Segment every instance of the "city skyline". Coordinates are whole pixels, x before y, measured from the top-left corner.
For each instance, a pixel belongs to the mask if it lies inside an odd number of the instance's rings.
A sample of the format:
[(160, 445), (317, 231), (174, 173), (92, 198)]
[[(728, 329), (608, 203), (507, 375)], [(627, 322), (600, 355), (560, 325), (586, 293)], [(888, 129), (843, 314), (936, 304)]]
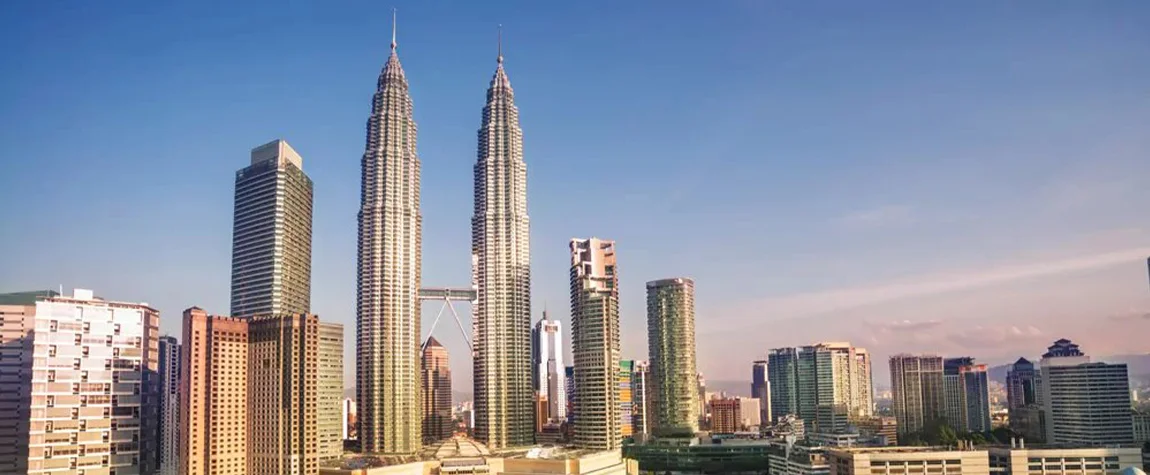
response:
[[(896, 351), (956, 354), (968, 343), (981, 362), (994, 365), (1037, 356), (1032, 349), (1061, 335), (1115, 353), (1146, 350), (1134, 336), (1148, 329), (1145, 261), (1150, 234), (1136, 213), (1147, 192), (1136, 180), (1148, 172), (1141, 129), (1150, 109), (1135, 87), (1150, 64), (1137, 34), (1104, 28), (1113, 17), (1148, 18), (1146, 9), (1051, 7), (1067, 13), (1016, 24), (1027, 10), (1008, 6), (991, 20), (985, 7), (964, 11), (919, 7), (898, 14), (913, 24), (882, 39), (869, 32), (884, 21), (868, 15), (842, 33), (876, 61), (873, 72), (832, 52), (847, 45), (843, 36), (819, 40), (809, 29), (817, 16), (801, 7), (721, 7), (700, 12), (660, 12), (650, 21), (624, 6), (606, 17), (580, 8), (490, 12), (466, 21), (449, 14), (445, 21), (463, 29), (440, 39), (442, 13), (400, 4), (412, 52), (408, 66), (423, 131), (435, 130), (420, 145), (438, 163), (424, 172), (429, 236), (424, 286), (467, 284), (466, 229), (478, 83), (489, 78), (496, 23), (508, 24), (505, 46), (514, 61), (529, 137), (534, 225), (533, 306), (566, 300), (565, 243), (572, 236), (611, 235), (628, 254), (628, 273), (637, 282), (673, 275), (689, 275), (698, 281), (698, 368), (711, 380), (746, 380), (745, 367), (774, 347), (847, 339), (869, 349), (880, 363)], [(317, 28), (306, 30), (282, 48), (261, 38), (236, 55), (208, 61), (210, 27), (235, 35), (242, 29), (223, 20), (200, 27), (178, 22), (186, 43), (156, 38), (148, 27), (106, 35), (102, 28), (134, 24), (124, 17), (110, 26), (86, 25), (72, 31), (82, 51), (132, 41), (152, 41), (173, 50), (141, 60), (168, 74), (153, 87), (187, 85), (187, 72), (219, 68), (240, 83), (205, 82), (187, 90), (189, 98), (165, 96), (160, 110), (141, 101), (157, 91), (148, 86), (132, 94), (109, 82), (109, 72), (90, 69), (92, 98), (65, 105), (75, 82), (47, 72), (85, 66), (86, 60), (68, 53), (49, 66), (34, 61), (4, 80), (5, 90), (31, 93), (1, 113), (0, 157), (28, 157), (24, 164), (5, 161), (0, 200), (39, 204), (2, 210), (6, 222), (28, 223), (0, 232), (0, 242), (15, 256), (0, 280), (5, 289), (96, 287), (112, 299), (150, 302), (160, 309), (163, 333), (178, 335), (180, 310), (195, 303), (220, 312), (228, 307), (230, 175), (254, 142), (280, 136), (302, 152), (316, 186), (313, 312), (353, 328), (354, 235), (350, 239), (355, 177), (366, 84), (386, 54), (387, 6), (375, 6), (352, 28), (332, 71), (289, 77), (252, 74), (244, 58), (262, 55), (300, 67), (318, 59)], [(663, 119), (663, 132), (625, 126), (655, 112), (675, 112), (659, 103), (686, 80), (659, 76), (660, 66), (688, 55), (716, 72), (710, 80), (733, 89), (707, 111), (718, 116), (718, 126), (679, 117)], [(587, 160), (620, 166), (602, 185), (612, 193), (584, 194), (565, 169), (584, 137), (601, 137), (610, 151)], [(646, 359), (641, 289), (631, 285), (621, 294), (622, 358)], [(707, 255), (662, 262), (675, 251), (660, 239), (677, 211), (696, 222), (683, 238), (714, 241)], [(933, 48), (955, 48), (975, 28), (1005, 47), (949, 66), (929, 59)], [(116, 240), (94, 237), (78, 246), (58, 224), (106, 213), (118, 209)], [(79, 181), (80, 173), (121, 179), (141, 170), (164, 171), (151, 183), (110, 196)], [(47, 122), (76, 132), (91, 152), (82, 163), (46, 139)], [(594, 93), (569, 79), (578, 64), (614, 68), (635, 78), (606, 77)], [(802, 142), (817, 135), (854, 137), (863, 131), (881, 133), (852, 152)], [(781, 98), (812, 77), (815, 91), (836, 90), (835, 103)], [(128, 271), (116, 278), (74, 257), (81, 246)], [(926, 36), (926, 46), (895, 45), (948, 15), (957, 25)], [(655, 31), (653, 21), (677, 29), (697, 17), (705, 35), (692, 39)], [(574, 13), (574, 25), (548, 35), (529, 21)], [(657, 35), (630, 45), (612, 27), (629, 21)], [(858, 124), (869, 93), (891, 103), (866, 112), (880, 116), (878, 130)], [(1043, 118), (1040, 124), (995, 132), (1004, 119), (976, 123), (1007, 108), (1014, 123)], [(692, 159), (717, 146), (730, 146), (713, 167), (691, 168)], [(470, 387), (470, 360), (458, 357), (452, 364), (456, 387)], [(113, 54), (106, 67), (156, 80), (137, 65)], [(618, 217), (592, 213), (554, 196), (581, 196), (589, 211), (609, 201)], [(797, 184), (812, 185), (785, 209), (770, 203)], [(752, 84), (767, 90), (743, 108), (732, 102)], [(657, 143), (678, 133), (693, 142), (680, 153)], [(946, 74), (988, 86), (987, 96), (974, 95)], [(62, 27), (94, 13), (79, 7), (58, 16)], [(466, 351), (458, 336), (442, 331), (437, 335), (457, 355)], [(1075, 28), (1082, 41), (1057, 38), (1042, 27)], [(458, 81), (440, 75), (459, 46)], [(315, 110), (312, 123), (295, 116), (330, 97), (336, 105)], [(786, 329), (751, 343), (752, 330), (768, 325)], [(744, 364), (727, 371), (718, 359), (726, 348)], [(235, 110), (210, 100), (195, 108), (186, 101), (222, 94)], [(60, 42), (38, 46), (4, 53), (17, 60)], [(594, 111), (604, 124), (588, 125), (548, 110), (576, 118)], [(675, 171), (655, 171), (645, 155), (660, 157)], [(277, 12), (287, 24), (304, 21), (303, 11)], [(897, 79), (890, 89), (872, 84), (879, 72)], [(738, 14), (771, 27), (753, 34)], [(788, 40), (757, 55), (739, 44), (776, 44)], [(874, 180), (843, 179), (862, 170), (883, 174)], [(2, 34), (45, 36), (14, 24)], [(1087, 323), (1101, 319), (1129, 331), (1113, 332)], [(172, 65), (168, 57), (200, 58), (193, 66)], [(939, 176), (928, 191), (915, 183), (919, 176)], [(766, 228), (747, 224), (751, 209), (759, 211)], [(89, 131), (69, 117), (97, 117)], [(226, 116), (250, 119), (259, 125), (236, 127)], [(845, 80), (854, 80), (860, 92), (838, 92)], [(213, 140), (188, 145), (188, 134), (212, 136)], [(877, 364), (875, 382), (889, 381), (883, 364)], [(760, 129), (775, 130), (761, 143), (751, 138)], [(936, 123), (924, 130), (908, 124), (911, 119)], [(849, 72), (843, 80), (828, 77), (835, 67)], [(891, 70), (894, 56), (907, 60), (902, 70)], [(749, 207), (719, 207), (749, 197)], [(1006, 64), (1014, 69), (1009, 79), (996, 75)], [(285, 102), (283, 89), (304, 92)], [(553, 315), (570, 328), (565, 310)], [(123, 139), (156, 135), (138, 144)], [(707, 105), (693, 94), (686, 104)], [(129, 121), (132, 112), (152, 123)], [(619, 89), (636, 97), (620, 101)]]

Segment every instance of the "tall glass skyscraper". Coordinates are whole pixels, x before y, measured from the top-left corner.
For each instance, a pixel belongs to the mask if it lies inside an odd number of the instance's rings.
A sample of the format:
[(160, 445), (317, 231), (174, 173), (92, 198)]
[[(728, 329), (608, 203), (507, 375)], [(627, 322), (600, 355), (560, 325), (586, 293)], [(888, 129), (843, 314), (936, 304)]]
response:
[(688, 436), (698, 431), (700, 414), (699, 376), (696, 369), (694, 282), (687, 278), (673, 278), (647, 282), (647, 320), (652, 407), (648, 411), (650, 428), (656, 436)]
[(396, 52), (394, 33), (390, 55), (379, 76), (367, 125), (366, 144), (361, 163), (361, 206), (358, 217), (357, 369), (357, 393), (360, 442), (365, 453), (412, 454), (421, 449), (420, 303), (421, 261), (420, 163), (416, 150), (416, 128), (408, 83)]
[(511, 85), (503, 65), (503, 57), (500, 51), (496, 71), (488, 89), (478, 136), (477, 159), (474, 168), (474, 213), (472, 219), (472, 284), (477, 290), (477, 299), (473, 306), (475, 427), (475, 436), (493, 449), (529, 445), (534, 443), (534, 400), (532, 394), (530, 336), (530, 291), (531, 283), (526, 164), (523, 159), (522, 131)]
[(310, 283), (313, 189), (313, 183), (302, 170), (302, 158), (285, 140), (276, 140), (252, 149), (250, 165), (236, 172), (233, 235), (231, 286), (231, 316), (275, 315), (310, 312)]

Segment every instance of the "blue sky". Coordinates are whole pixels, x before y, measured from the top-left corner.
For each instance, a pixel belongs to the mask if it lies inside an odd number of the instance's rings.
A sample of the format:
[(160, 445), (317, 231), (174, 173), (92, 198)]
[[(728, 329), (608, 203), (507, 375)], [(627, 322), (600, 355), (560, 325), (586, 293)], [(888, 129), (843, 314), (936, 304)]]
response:
[[(518, 2), (399, 2), (399, 52), (412, 88), (423, 165), (424, 285), (465, 285), (469, 279), (471, 173), (485, 88), (494, 69), (496, 24), (504, 24), (504, 52), (523, 121), (532, 223), (534, 305), (567, 320), (567, 239), (594, 236), (619, 242), (624, 357), (642, 359), (646, 355), (643, 282), (682, 274), (696, 278), (699, 368), (711, 379), (748, 379), (750, 362), (773, 347), (847, 339), (876, 353), (876, 383), (886, 385), (885, 357), (897, 351), (965, 353), (993, 363), (1036, 354), (1057, 337), (1071, 337), (1093, 355), (1145, 351), (1150, 309), (1145, 256), (1150, 255), (1146, 184), (1150, 171), (1150, 4), (1135, 1), (913, 2)], [(250, 148), (283, 137), (299, 151), (316, 186), (313, 261), (313, 312), (347, 326), (349, 377), (354, 336), (355, 240), (359, 164), (371, 94), (390, 41), (390, 4), (375, 2), (291, 2), (256, 3), (5, 2), (0, 7), (0, 290), (88, 287), (109, 298), (149, 302), (163, 311), (163, 330), (178, 333), (180, 311), (194, 304), (219, 313), (228, 311), (232, 174), (247, 163)], [(468, 390), (471, 372), (457, 331), (443, 325), (435, 333), (452, 352), (457, 389)], [(425, 331), (439, 307), (424, 308)]]

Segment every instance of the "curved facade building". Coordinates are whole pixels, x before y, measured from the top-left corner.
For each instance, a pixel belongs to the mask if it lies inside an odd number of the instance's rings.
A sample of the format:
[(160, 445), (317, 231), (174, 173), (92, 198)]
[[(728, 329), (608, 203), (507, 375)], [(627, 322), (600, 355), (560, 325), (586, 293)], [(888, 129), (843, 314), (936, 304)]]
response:
[(647, 316), (651, 393), (652, 401), (650, 416), (653, 434), (660, 436), (690, 435), (698, 431), (699, 411), (699, 396), (696, 366), (694, 292), (694, 281), (688, 278), (672, 278), (647, 282)]
[(474, 213), (472, 219), (472, 283), (477, 291), (477, 299), (473, 306), (475, 436), (493, 449), (529, 445), (534, 442), (534, 406), (531, 362), (530, 255), (526, 185), (527, 180), (526, 165), (523, 159), (522, 133), (513, 91), (499, 54), (497, 69), (487, 91), (481, 127), (478, 132), (477, 162), (474, 167)]
[(413, 106), (404, 72), (400, 64), (393, 38), (390, 55), (379, 77), (367, 126), (366, 148), (362, 159), (361, 207), (358, 218), (357, 389), (359, 435), (364, 453), (411, 454), (421, 450), (420, 345), (420, 307), (418, 294), (421, 277), (420, 163), (416, 150), (416, 126), (412, 114)]

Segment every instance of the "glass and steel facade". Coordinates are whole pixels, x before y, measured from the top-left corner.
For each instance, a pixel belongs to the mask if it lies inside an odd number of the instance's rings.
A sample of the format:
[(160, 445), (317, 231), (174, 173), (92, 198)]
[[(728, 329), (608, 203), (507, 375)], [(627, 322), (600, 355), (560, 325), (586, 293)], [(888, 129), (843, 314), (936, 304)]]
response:
[(687, 278), (672, 278), (647, 282), (647, 322), (652, 403), (649, 413), (652, 432), (658, 436), (689, 436), (699, 430), (700, 399), (698, 389), (698, 374), (696, 368), (694, 282)]
[(284, 140), (276, 140), (251, 150), (251, 165), (236, 172), (231, 287), (231, 311), (233, 316), (273, 315), (308, 312), (310, 305), (310, 283), (313, 183), (302, 170), (302, 159)]

